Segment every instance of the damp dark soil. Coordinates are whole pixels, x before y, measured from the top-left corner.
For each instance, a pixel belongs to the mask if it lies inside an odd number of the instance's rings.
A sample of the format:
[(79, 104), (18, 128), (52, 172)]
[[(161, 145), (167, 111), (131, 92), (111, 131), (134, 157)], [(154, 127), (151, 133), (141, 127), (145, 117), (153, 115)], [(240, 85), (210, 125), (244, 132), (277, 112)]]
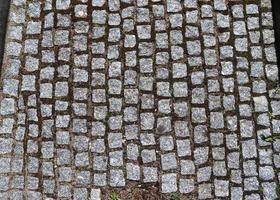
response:
[(176, 193), (166, 194), (162, 194), (159, 190), (159, 185), (155, 185), (151, 184), (152, 185), (147, 185), (135, 184), (130, 182), (125, 188), (114, 188), (106, 187), (102, 189), (102, 199), (107, 200), (111, 200), (115, 198), (112, 198), (112, 194), (113, 195), (117, 196), (119, 200), (178, 200), (176, 199), (185, 200), (193, 200), (197, 199), (197, 197), (190, 195), (185, 195)]

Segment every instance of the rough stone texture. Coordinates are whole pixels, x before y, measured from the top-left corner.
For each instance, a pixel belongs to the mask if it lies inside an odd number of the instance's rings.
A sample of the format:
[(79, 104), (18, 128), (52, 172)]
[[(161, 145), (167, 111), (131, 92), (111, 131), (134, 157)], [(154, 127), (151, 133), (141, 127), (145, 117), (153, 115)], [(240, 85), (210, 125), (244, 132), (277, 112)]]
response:
[[(132, 183), (145, 187), (157, 186), (158, 194), (178, 193), (183, 197), (197, 199), (277, 199), (279, 194), (280, 144), (280, 91), (278, 83), (272, 16), (270, 0), (252, 1), (230, 0), (149, 0), (37, 0), (13, 0), (11, 6), (4, 63), (2, 70), (2, 89), (0, 93), (0, 199), (86, 199), (99, 200), (106, 196), (108, 187), (127, 189)], [(275, 141), (264, 141), (263, 136), (272, 136)]]

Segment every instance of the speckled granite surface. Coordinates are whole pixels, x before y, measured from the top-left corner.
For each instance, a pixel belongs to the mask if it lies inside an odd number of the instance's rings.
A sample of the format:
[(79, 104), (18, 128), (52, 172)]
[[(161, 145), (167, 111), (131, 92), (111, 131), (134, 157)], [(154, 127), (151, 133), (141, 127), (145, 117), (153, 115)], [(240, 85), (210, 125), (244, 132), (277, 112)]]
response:
[(225, 199), (240, 200), (277, 199), (279, 194), (280, 142), (280, 91), (274, 43), (273, 23), (270, 0), (253, 1), (233, 0), (46, 0), (12, 0), (8, 28), (4, 63), (2, 71), (0, 112), (1, 116), (0, 139), (0, 199), (110, 199), (107, 193), (117, 187), (116, 192), (130, 188), (155, 188), (156, 197), (134, 198), (139, 199), (170, 199), (181, 196), (181, 199)]

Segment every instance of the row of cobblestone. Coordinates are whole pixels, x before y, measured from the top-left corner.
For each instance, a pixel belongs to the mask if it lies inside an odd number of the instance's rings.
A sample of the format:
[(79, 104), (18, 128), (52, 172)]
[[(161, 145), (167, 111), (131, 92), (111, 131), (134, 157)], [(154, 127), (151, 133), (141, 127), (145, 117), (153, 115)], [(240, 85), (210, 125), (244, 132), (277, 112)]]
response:
[(108, 187), (120, 187), (125, 189), (128, 184), (135, 182), (148, 185), (159, 185), (161, 193), (179, 193), (183, 196), (191, 196), (195, 199), (276, 199), (279, 191), (280, 139), (271, 142), (265, 141), (263, 137), (274, 137), (280, 133), (280, 98), (274, 41), (273, 23), (270, 0), (253, 1), (231, 0), (47, 0), (12, 0), (8, 28), (5, 61), (2, 72), (0, 147), (0, 199), (99, 199)]

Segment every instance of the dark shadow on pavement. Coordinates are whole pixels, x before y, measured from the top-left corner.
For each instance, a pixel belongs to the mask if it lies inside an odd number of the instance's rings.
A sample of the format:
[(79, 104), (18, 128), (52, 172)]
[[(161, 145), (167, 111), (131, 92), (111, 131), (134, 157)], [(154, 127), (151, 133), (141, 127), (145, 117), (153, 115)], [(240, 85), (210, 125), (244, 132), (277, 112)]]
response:
[(279, 82), (280, 80), (280, 0), (272, 0), (272, 5), (273, 19), (274, 23), (275, 39), (275, 45), (277, 57), (277, 61), (279, 76)]

